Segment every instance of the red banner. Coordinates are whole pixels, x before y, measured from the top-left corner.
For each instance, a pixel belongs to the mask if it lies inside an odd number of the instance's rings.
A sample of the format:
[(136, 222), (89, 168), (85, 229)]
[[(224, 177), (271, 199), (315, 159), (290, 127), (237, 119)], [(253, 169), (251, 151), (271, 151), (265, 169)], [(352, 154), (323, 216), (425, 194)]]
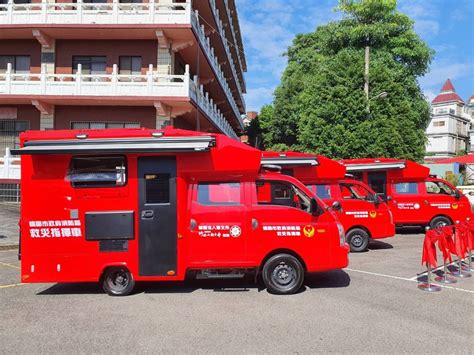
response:
[(436, 247), (436, 243), (442, 235), (438, 230), (433, 229), (426, 232), (423, 246), (422, 263), (428, 267), (435, 268), (437, 265)]

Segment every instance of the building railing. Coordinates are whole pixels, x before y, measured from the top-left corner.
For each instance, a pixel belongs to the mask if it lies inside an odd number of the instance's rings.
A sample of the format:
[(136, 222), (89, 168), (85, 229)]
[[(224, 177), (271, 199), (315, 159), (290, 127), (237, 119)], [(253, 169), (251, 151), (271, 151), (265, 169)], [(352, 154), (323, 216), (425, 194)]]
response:
[(6, 148), (4, 156), (0, 158), (0, 180), (20, 180), (21, 176), (20, 171), (20, 158), (12, 156), (9, 148)]
[[(211, 46), (209, 37), (206, 37), (205, 32), (204, 25), (201, 25), (199, 21), (199, 15), (197, 11), (195, 11), (192, 17), (192, 25), (198, 37), (199, 42), (204, 49), (204, 51), (216, 74), (216, 76), (224, 90), (225, 93), (234, 113), (238, 119), (240, 125), (243, 129), (243, 122), (241, 118), (241, 114), (237, 106), (236, 101), (231, 91), (226, 78), (222, 70), (221, 66), (217, 57), (214, 53), (214, 48)], [(230, 61), (233, 58), (229, 57)]]
[(228, 58), (235, 81), (239, 92), (240, 98), (245, 108), (245, 102), (242, 89), (241, 84), (237, 75), (237, 71), (236, 70), (234, 61), (228, 44), (226, 38), (226, 34), (222, 20), (220, 18), (220, 13), (216, 5), (215, 0), (210, 0), (211, 7), (215, 20), (217, 24), (217, 28)]
[(17, 4), (10, 0), (7, 4), (0, 4), (0, 25), (5, 24), (125, 24), (189, 24), (192, 10), (190, 0), (183, 3), (161, 4), (153, 0), (146, 3), (121, 3), (117, 0), (110, 3), (85, 3), (81, 0), (74, 3), (51, 3), (46, 0), (37, 3)]
[(0, 73), (0, 94), (32, 96), (62, 96), (113, 97), (117, 96), (126, 97), (160, 97), (164, 96), (183, 97), (191, 97), (206, 114), (214, 125), (227, 135), (237, 139), (235, 132), (207, 93), (204, 93), (202, 86), (198, 88), (196, 82), (190, 79), (189, 65), (186, 65), (184, 75), (168, 75), (156, 74), (152, 64), (145, 75), (123, 75), (118, 73), (118, 67), (115, 63), (111, 74), (86, 74), (82, 72), (82, 65), (78, 65), (77, 72), (73, 74), (47, 74), (43, 65), (41, 73), (14, 73), (9, 62), (6, 73)]

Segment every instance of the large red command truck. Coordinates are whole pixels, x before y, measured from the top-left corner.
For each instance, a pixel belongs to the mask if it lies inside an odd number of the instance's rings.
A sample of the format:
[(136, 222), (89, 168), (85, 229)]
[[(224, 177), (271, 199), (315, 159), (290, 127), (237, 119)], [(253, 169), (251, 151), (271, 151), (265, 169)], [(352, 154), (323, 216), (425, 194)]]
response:
[(341, 164), (323, 156), (291, 152), (263, 152), (262, 164), (279, 165), (283, 174), (292, 176), (303, 182), (313, 193), (327, 204), (335, 211), (346, 232), (346, 240), (352, 252), (361, 252), (366, 250), (371, 239), (379, 239), (395, 236), (395, 228), (391, 212), (385, 203), (365, 184), (359, 181), (346, 178), (346, 168)]
[(429, 168), (409, 160), (402, 160), (382, 158), (376, 159), (358, 159), (341, 161), (347, 167), (347, 172), (353, 175), (355, 179), (365, 182), (386, 201), (393, 214), (395, 225), (413, 225), (428, 226), (435, 228), (452, 224), (457, 221), (463, 221), (473, 216), (470, 203), (467, 197), (447, 181), (430, 176)]
[(169, 129), (162, 131), (142, 129), (105, 130), (28, 132), (21, 134), (21, 148), (13, 152), (21, 155), (22, 190), (20, 255), (22, 282), (100, 282), (104, 290), (111, 295), (125, 295), (131, 293), (136, 281), (182, 281), (188, 273), (203, 278), (236, 278), (252, 271), (261, 276), (269, 291), (278, 294), (288, 294), (299, 291), (306, 273), (347, 267), (349, 246), (344, 241), (344, 230), (334, 214), (300, 182), (294, 178), (261, 170), (261, 152), (224, 136)]

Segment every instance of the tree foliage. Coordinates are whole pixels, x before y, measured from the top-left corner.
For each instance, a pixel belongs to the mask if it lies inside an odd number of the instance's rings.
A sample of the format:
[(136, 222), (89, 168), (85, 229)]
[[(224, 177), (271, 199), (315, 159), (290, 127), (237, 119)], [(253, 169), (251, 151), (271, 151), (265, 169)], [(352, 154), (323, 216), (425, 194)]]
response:
[[(275, 91), (273, 105), (263, 107), (260, 116), (260, 123), (266, 147), (273, 149), (284, 148), (327, 155), (333, 158), (345, 158), (385, 156), (418, 160), (422, 159), (425, 151), (425, 129), (429, 119), (429, 106), (424, 97), (416, 79), (427, 72), (433, 53), (413, 30), (413, 21), (396, 10), (396, 0), (341, 0), (336, 10), (344, 12), (343, 20), (318, 27), (313, 33), (297, 35), (287, 53), (288, 65), (283, 74), (281, 82)], [(364, 93), (364, 52), (366, 46), (370, 46), (370, 98), (368, 103)], [(386, 98), (372, 99), (383, 90), (389, 94)], [(370, 104), (370, 112), (366, 109)]]

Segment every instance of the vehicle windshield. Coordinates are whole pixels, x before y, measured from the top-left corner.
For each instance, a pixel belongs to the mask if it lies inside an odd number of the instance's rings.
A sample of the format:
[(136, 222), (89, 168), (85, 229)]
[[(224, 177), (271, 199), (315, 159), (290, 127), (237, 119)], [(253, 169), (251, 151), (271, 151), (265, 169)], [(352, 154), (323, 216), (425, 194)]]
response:
[(311, 198), (307, 196), (304, 192), (294, 185), (290, 183), (281, 181), (258, 181), (256, 185), (257, 187), (257, 194), (258, 204), (276, 205), (280, 205), (298, 208), (309, 213), (311, 212)]
[(456, 195), (456, 190), (451, 187), (447, 184), (441, 181), (427, 181), (426, 184), (426, 189), (428, 194), (435, 194), (448, 195), (452, 196)]
[(341, 189), (341, 192), (343, 199), (350, 199), (367, 200), (365, 201), (370, 200), (370, 198), (373, 194), (367, 189), (364, 186), (356, 184), (344, 183), (340, 185)]

